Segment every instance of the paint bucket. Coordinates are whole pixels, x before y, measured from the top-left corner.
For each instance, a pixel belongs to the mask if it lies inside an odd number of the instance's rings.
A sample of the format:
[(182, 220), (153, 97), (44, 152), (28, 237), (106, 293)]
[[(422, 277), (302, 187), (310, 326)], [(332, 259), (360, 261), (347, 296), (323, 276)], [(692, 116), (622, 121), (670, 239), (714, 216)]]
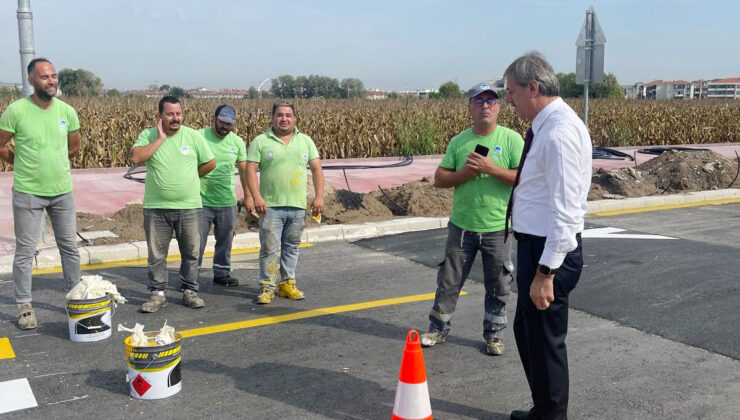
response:
[[(157, 399), (166, 398), (179, 392), (182, 388), (181, 375), (181, 334), (175, 333), (176, 340), (170, 344), (158, 346), (131, 346), (130, 341), (130, 336), (125, 339), (126, 355), (128, 366), (127, 382), (129, 383), (129, 390), (132, 397), (138, 399)], [(154, 338), (159, 332), (145, 332), (150, 344), (154, 344)]]
[(110, 293), (100, 298), (73, 300), (67, 300), (66, 310), (68, 315), (68, 320), (70, 339), (75, 342), (90, 342), (102, 340), (111, 336), (112, 330), (112, 299)]

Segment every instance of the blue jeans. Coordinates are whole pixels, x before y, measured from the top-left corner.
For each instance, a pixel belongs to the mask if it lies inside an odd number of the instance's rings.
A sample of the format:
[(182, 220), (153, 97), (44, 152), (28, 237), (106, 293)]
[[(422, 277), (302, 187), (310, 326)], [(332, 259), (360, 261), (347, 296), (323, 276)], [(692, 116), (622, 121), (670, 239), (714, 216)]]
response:
[(37, 239), (40, 234), (42, 215), (45, 209), (53, 228), (56, 243), (60, 253), (64, 279), (68, 290), (80, 281), (80, 258), (76, 243), (76, 217), (74, 199), (72, 192), (56, 196), (46, 197), (23, 193), (13, 190), (13, 207), (14, 231), (16, 238), (16, 246), (13, 264), (12, 276), (15, 286), (16, 303), (32, 302), (31, 292), (33, 261), (35, 255)]
[(230, 262), (232, 245), (235, 232), (235, 228), (237, 220), (237, 206), (223, 207), (211, 207), (203, 206), (200, 235), (200, 250), (198, 262), (198, 267), (201, 266), (203, 255), (207, 242), (209, 232), (212, 224), (214, 227), (214, 236), (216, 241), (213, 259), (213, 278), (223, 278), (230, 274), (231, 268)]
[(173, 231), (177, 240), (181, 256), (179, 275), (182, 291), (187, 289), (198, 291), (198, 260), (200, 240), (200, 226), (202, 209), (144, 209), (143, 210), (144, 218), (144, 228), (146, 236), (148, 249), (148, 291), (164, 291), (167, 285), (167, 255)]
[(279, 272), (283, 281), (295, 278), (295, 272), (297, 264), (302, 233), (305, 224), (306, 210), (293, 207), (268, 207), (266, 213), (259, 218), (260, 228), (259, 234), (260, 240), (260, 284), (264, 287), (275, 288)]
[(437, 287), (434, 304), (429, 316), (431, 331), (438, 331), (447, 336), (451, 327), (451, 320), (461, 290), (470, 272), (477, 253), (481, 252), (485, 288), (483, 334), (484, 339), (494, 338), (502, 338), (502, 331), (507, 325), (506, 305), (511, 288), (513, 265), (511, 261), (511, 242), (504, 243), (504, 231), (482, 233), (465, 231), (453, 224), (448, 222), (448, 235), (445, 251), (445, 258), (438, 268)]

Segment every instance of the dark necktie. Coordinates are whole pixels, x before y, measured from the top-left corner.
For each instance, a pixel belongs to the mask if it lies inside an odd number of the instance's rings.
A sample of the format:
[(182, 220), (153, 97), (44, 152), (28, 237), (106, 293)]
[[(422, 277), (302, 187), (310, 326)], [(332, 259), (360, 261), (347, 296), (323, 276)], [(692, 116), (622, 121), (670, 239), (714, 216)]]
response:
[(523, 166), (525, 162), (528, 153), (531, 147), (532, 142), (533, 138), (533, 132), (530, 126), (527, 132), (524, 141), (524, 146), (521, 159), (518, 168), (514, 183), (511, 191), (507, 207), (505, 225), (505, 236), (504, 243), (508, 239), (509, 229), (509, 222), (512, 218), (512, 214), (514, 197), (514, 191), (517, 186), (519, 182)]

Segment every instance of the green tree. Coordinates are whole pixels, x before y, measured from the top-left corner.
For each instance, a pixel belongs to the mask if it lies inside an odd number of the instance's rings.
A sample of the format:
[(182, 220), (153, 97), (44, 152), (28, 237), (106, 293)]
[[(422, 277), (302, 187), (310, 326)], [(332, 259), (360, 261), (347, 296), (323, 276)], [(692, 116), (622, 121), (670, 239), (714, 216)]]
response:
[(581, 97), (583, 96), (583, 85), (577, 85), (575, 82), (575, 73), (559, 73), (555, 76), (557, 76), (560, 87), (560, 96), (564, 98)]
[(164, 84), (160, 86), (155, 90), (164, 91), (169, 91), (171, 88), (172, 87), (168, 84)]
[[(602, 83), (593, 83), (589, 84), (589, 98), (608, 98), (615, 99), (624, 98), (624, 92), (619, 84), (615, 75), (611, 73), (606, 73)], [(583, 97), (584, 93), (584, 86), (575, 83), (575, 73), (558, 73), (557, 76), (560, 86), (560, 96), (564, 98)]]
[(189, 98), (190, 96), (183, 88), (175, 86), (174, 86), (169, 89), (169, 90), (167, 94), (169, 96), (173, 96), (179, 98)]
[(359, 98), (364, 99), (366, 96), (366, 91), (363, 82), (356, 78), (345, 78), (340, 83), (340, 93), (343, 98)]
[(280, 98), (296, 98), (296, 85), (294, 77), (290, 75), (281, 75), (276, 79), (272, 79), (271, 84), (274, 96)]
[(620, 84), (619, 84), (615, 75), (611, 73), (605, 74), (603, 82), (589, 86), (589, 97), (596, 98), (621, 99), (625, 98), (625, 93)]
[(254, 86), (250, 86), (250, 87), (248, 90), (247, 98), (250, 99), (255, 99), (259, 98), (259, 93), (255, 87)]
[(400, 95), (399, 96), (398, 92), (393, 91), (389, 93), (388, 96), (389, 99), (399, 99)]
[(149, 84), (146, 90), (155, 91), (159, 90), (159, 89), (158, 85), (154, 84)]
[(115, 98), (121, 97), (121, 93), (116, 89), (110, 89), (109, 91), (108, 89), (106, 96), (109, 97), (117, 97)]
[(448, 81), (440, 86), (438, 90), (439, 94), (435, 96), (442, 98), (454, 98), (454, 99), (462, 97), (462, 93), (458, 84), (451, 81)]
[(58, 74), (59, 87), (64, 94), (70, 96), (99, 96), (99, 91), (103, 85), (100, 79), (91, 72), (83, 69), (74, 70), (68, 69), (63, 69)]

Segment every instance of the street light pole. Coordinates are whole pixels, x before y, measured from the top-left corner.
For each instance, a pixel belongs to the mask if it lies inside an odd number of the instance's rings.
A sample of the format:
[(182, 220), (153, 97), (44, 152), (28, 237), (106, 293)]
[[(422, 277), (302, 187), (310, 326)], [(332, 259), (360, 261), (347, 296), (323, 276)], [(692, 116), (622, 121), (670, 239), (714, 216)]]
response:
[(20, 53), (22, 76), (23, 91), (25, 96), (29, 96), (33, 93), (33, 89), (28, 82), (28, 78), (27, 65), (33, 60), (35, 53), (34, 49), (33, 30), (33, 18), (30, 6), (30, 0), (18, 0), (17, 20), (18, 24)]

